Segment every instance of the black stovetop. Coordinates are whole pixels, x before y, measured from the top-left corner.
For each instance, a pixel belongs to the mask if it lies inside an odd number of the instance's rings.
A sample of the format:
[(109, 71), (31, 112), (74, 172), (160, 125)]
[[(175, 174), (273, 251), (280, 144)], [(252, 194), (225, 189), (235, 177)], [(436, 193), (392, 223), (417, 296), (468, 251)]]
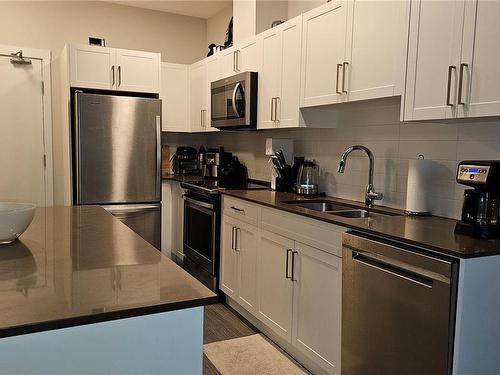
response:
[(249, 181), (238, 183), (232, 183), (227, 181), (214, 179), (205, 179), (201, 180), (197, 179), (192, 181), (184, 181), (181, 185), (185, 188), (197, 190), (201, 190), (212, 193), (216, 193), (222, 190), (264, 190), (270, 188), (264, 184), (260, 184)]

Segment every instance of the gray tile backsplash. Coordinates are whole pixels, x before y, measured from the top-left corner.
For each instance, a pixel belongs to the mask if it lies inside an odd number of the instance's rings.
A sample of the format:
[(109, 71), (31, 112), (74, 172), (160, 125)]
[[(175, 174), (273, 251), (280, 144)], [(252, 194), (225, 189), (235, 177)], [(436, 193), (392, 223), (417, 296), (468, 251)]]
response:
[(270, 165), (265, 154), (265, 138), (289, 138), (294, 140), (294, 155), (317, 160), (321, 171), (321, 187), (329, 195), (362, 201), (368, 176), (368, 160), (363, 153), (352, 153), (344, 174), (337, 173), (336, 169), (342, 153), (349, 145), (362, 144), (371, 149), (375, 157), (375, 188), (384, 194), (383, 205), (405, 209), (408, 166), (408, 160), (417, 158), (420, 154), (435, 162), (432, 184), (428, 192), (433, 206), (433, 214), (453, 218), (459, 218), (464, 188), (455, 182), (455, 172), (458, 161), (469, 159), (500, 159), (500, 119), (484, 121), (449, 121), (445, 123), (399, 123), (399, 100), (391, 99), (373, 106), (366, 102), (330, 108), (334, 128), (278, 130), (246, 132), (224, 132), (201, 135), (173, 133), (164, 134), (164, 143), (173, 146), (184, 144), (209, 147), (222, 146), (236, 155), (248, 166), (250, 178), (270, 180)]

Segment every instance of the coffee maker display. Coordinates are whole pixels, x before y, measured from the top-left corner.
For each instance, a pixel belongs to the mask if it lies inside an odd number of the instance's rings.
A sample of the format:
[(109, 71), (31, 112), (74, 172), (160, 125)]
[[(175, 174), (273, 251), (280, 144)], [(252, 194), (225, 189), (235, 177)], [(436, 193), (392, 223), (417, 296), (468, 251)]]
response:
[(461, 221), (456, 224), (455, 233), (469, 235), (475, 237), (486, 239), (495, 239), (500, 238), (500, 160), (496, 161), (463, 161), (459, 163), (457, 171), (456, 182), (474, 188), (465, 190)]

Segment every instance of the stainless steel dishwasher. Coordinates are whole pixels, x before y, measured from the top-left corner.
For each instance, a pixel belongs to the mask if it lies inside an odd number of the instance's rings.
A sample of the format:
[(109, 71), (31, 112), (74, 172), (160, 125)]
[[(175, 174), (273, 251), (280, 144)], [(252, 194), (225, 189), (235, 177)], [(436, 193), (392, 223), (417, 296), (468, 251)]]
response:
[(440, 259), (416, 252), (410, 248), (377, 238), (366, 237), (347, 232), (343, 237), (342, 316), (342, 352), (341, 363), (342, 375), (446, 375), (451, 373), (456, 297), (456, 283), (458, 271), (458, 263), (451, 260)]

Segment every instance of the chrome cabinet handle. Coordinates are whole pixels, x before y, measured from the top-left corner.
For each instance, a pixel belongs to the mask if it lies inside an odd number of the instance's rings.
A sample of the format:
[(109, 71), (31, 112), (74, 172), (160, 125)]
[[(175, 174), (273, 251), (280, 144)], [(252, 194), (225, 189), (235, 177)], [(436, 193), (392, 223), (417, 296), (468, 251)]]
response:
[(238, 212), (245, 212), (245, 210), (243, 209), (238, 208), (234, 206), (231, 206), (230, 208)]
[(234, 250), (235, 250), (234, 240), (235, 238), (235, 228), (233, 225), (232, 229), (231, 240), (231, 249)]
[(240, 72), (240, 55), (241, 51), (239, 50), (237, 50), (237, 52), (236, 59), (237, 57), (236, 64), (237, 72)]
[(241, 228), (237, 227), (236, 226), (235, 235), (236, 235), (235, 240), (235, 249), (239, 254), (240, 250), (238, 247), (238, 244), (240, 236)]
[(236, 51), (233, 51), (233, 72), (234, 72), (238, 71), (236, 69)]
[(121, 75), (121, 66), (118, 66), (118, 86), (121, 86), (121, 80), (122, 82)]
[(111, 69), (112, 81), (112, 86), (115, 86), (115, 65), (112, 65)]
[(299, 253), (296, 251), (292, 251), (291, 269), (291, 281), (297, 281), (297, 279), (295, 277), (295, 255)]
[(280, 102), (280, 97), (276, 97), (275, 100), (275, 121), (280, 121), (281, 115), (280, 117), (280, 113), (278, 117), (278, 105)]
[(271, 121), (275, 121), (274, 114), (274, 104), (275, 98), (273, 98), (275, 97), (271, 98)]
[(449, 66), (448, 69), (448, 77), (447, 88), (446, 105), (449, 106), (454, 106), (452, 102), (451, 104), (451, 82), (452, 74), (453, 70), (456, 70), (456, 66)]
[(286, 252), (286, 262), (285, 277), (286, 279), (290, 279), (293, 277), (289, 276), (289, 255), (294, 251), (291, 249), (287, 249)]
[(467, 68), (468, 70), (468, 64), (464, 63), (460, 63), (459, 80), (458, 99), (457, 104), (460, 105), (465, 105), (465, 102), (462, 101), (463, 87), (463, 80), (464, 68)]
[(340, 69), (342, 69), (342, 64), (337, 64), (336, 77), (336, 93), (338, 94), (342, 94), (341, 90), (340, 92), (339, 89), (340, 73)]
[(349, 64), (348, 62), (344, 62), (342, 66), (342, 92), (344, 93), (348, 93), (348, 92), (345, 88), (345, 84), (347, 68)]

